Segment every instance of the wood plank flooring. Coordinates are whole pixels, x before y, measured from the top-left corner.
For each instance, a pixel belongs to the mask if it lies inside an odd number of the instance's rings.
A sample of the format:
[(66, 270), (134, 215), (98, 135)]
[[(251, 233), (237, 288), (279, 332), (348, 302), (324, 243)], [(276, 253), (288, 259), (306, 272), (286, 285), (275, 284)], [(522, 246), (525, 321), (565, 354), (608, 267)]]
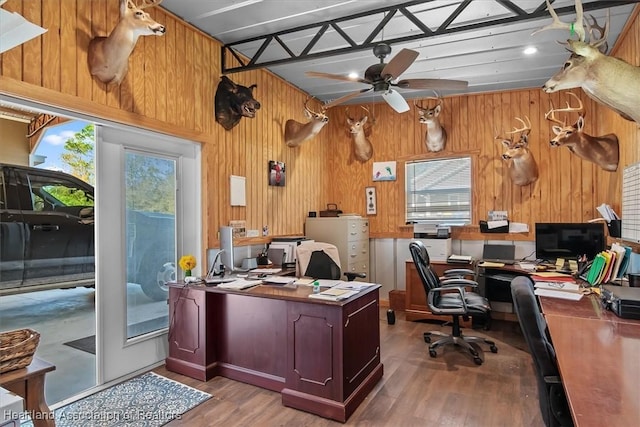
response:
[(426, 426), (484, 427), (544, 427), (538, 404), (538, 397), (532, 362), (518, 323), (494, 320), (491, 331), (464, 329), (465, 334), (492, 337), (499, 349), (496, 355), (485, 349), (485, 363), (480, 366), (475, 365), (472, 358), (452, 345), (439, 350), (436, 358), (429, 357), (428, 346), (423, 340), (422, 333), (431, 330), (450, 331), (450, 327), (431, 322), (406, 322), (402, 312), (396, 312), (396, 325), (387, 325), (386, 308), (380, 309), (381, 356), (384, 367), (383, 378), (345, 424), (283, 406), (280, 394), (218, 376), (206, 383), (167, 371), (164, 366), (156, 368), (155, 372), (211, 394), (213, 398), (182, 415), (181, 419), (170, 422), (166, 427), (235, 426), (377, 426), (401, 427)]

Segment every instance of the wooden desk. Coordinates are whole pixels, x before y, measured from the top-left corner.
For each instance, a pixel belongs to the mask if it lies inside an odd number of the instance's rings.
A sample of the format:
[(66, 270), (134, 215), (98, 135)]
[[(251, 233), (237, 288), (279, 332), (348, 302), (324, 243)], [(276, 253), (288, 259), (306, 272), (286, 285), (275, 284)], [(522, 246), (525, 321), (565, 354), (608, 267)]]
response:
[(640, 330), (640, 325), (631, 323), (613, 321), (589, 317), (576, 317), (554, 314), (545, 314), (546, 319), (555, 350), (562, 380), (576, 427), (583, 426), (636, 426), (640, 417)]
[(55, 427), (55, 422), (53, 413), (49, 408), (46, 402), (44, 392), (45, 374), (56, 369), (55, 365), (38, 358), (34, 357), (31, 364), (24, 368), (6, 372), (0, 375), (0, 386), (24, 398), (25, 400), (25, 408), (28, 412), (32, 420), (35, 427)]
[(601, 296), (594, 294), (584, 296), (578, 301), (574, 301), (548, 297), (538, 297), (544, 316), (553, 315), (596, 319), (614, 322), (635, 324), (640, 326), (640, 320), (634, 319), (628, 319), (620, 318), (612, 312), (604, 308), (601, 303)]
[(312, 288), (304, 286), (293, 289), (262, 285), (243, 291), (224, 290), (214, 287), (170, 285), (169, 356), (166, 360), (167, 369), (204, 381), (218, 375), (280, 392), (283, 404), (328, 418), (345, 422), (383, 375), (383, 366), (380, 362), (379, 297), (378, 285), (344, 301), (332, 302), (308, 298)]

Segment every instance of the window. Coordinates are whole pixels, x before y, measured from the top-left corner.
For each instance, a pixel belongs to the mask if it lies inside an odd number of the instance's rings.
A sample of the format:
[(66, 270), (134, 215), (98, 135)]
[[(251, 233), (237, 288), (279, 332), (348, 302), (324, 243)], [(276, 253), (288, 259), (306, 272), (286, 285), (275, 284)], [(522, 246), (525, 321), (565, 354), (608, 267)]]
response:
[(462, 225), (471, 223), (471, 158), (466, 156), (461, 158), (430, 160), (411, 162), (405, 163), (406, 222), (422, 222), (446, 225)]

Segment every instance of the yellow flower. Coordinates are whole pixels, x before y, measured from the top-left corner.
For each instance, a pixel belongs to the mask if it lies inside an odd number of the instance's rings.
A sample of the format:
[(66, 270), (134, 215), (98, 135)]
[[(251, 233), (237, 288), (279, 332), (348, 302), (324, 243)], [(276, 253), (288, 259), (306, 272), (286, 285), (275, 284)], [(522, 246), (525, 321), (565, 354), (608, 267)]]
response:
[(186, 271), (192, 269), (196, 267), (196, 260), (194, 256), (192, 255), (185, 255), (180, 258), (179, 263), (180, 268)]

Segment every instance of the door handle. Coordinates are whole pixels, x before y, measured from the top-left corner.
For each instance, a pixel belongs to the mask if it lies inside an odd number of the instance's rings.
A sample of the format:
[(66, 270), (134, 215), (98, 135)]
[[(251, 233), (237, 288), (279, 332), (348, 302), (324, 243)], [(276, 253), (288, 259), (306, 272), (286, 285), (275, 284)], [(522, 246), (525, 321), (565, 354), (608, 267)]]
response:
[(59, 231), (59, 227), (58, 225), (54, 225), (47, 224), (43, 225), (35, 225), (31, 228), (35, 231)]

